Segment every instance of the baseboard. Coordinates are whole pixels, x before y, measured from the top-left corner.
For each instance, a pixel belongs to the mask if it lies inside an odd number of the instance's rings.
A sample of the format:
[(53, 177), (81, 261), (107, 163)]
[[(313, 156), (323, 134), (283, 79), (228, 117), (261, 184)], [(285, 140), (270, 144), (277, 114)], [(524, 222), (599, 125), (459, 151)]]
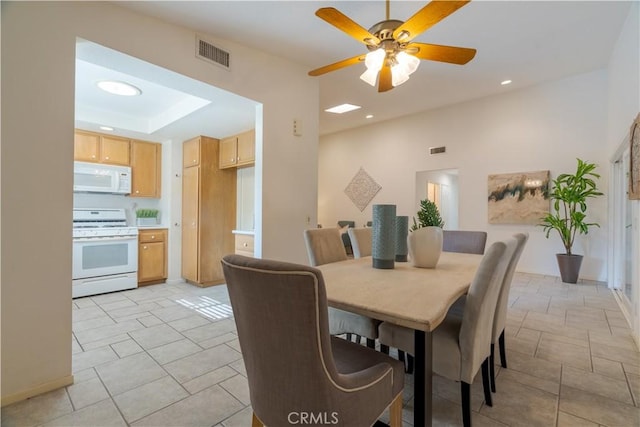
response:
[(37, 386), (26, 390), (6, 396), (2, 396), (0, 400), (0, 406), (3, 407), (47, 392), (70, 385), (74, 383), (74, 378), (72, 374)]
[(625, 301), (621, 295), (622, 291), (617, 289), (612, 289), (612, 292), (616, 301), (632, 332), (631, 335), (634, 342), (640, 352), (640, 337), (637, 336), (636, 332), (633, 327), (633, 316), (628, 307)]

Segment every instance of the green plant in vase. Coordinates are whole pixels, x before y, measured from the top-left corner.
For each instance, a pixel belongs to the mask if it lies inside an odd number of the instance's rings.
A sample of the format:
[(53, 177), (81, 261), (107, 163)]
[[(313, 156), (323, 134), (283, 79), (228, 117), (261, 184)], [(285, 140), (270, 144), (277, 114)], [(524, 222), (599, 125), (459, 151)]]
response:
[(153, 225), (157, 224), (158, 220), (159, 210), (157, 209), (138, 209), (135, 211), (138, 225)]
[(596, 197), (604, 194), (597, 189), (596, 180), (600, 178), (599, 174), (595, 173), (596, 165), (577, 158), (577, 171), (573, 174), (560, 174), (556, 179), (552, 180), (553, 190), (549, 193), (553, 209), (540, 220), (548, 239), (552, 230), (557, 231), (565, 248), (565, 254), (556, 254), (563, 282), (576, 284), (583, 256), (573, 254), (572, 249), (577, 234), (587, 234), (590, 227), (599, 227), (598, 223), (586, 221), (587, 199)]
[(442, 251), (443, 235), (442, 227), (445, 226), (437, 206), (433, 201), (426, 199), (420, 201), (420, 209), (417, 213), (418, 220), (413, 216), (413, 224), (407, 240), (411, 262), (415, 267), (426, 268), (435, 268)]

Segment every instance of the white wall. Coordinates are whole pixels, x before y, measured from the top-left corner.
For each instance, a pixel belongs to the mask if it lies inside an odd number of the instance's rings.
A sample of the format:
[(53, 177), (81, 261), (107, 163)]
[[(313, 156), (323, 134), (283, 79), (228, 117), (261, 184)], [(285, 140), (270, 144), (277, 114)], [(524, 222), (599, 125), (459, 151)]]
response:
[[(533, 226), (493, 225), (487, 224), (487, 175), (492, 174), (525, 171), (550, 170), (552, 177), (575, 170), (577, 157), (597, 163), (603, 176), (599, 184), (602, 189), (607, 189), (608, 160), (606, 147), (607, 83), (605, 70), (573, 77), (478, 100), (322, 137), (319, 154), (319, 223), (334, 224), (339, 219), (353, 219), (359, 222), (371, 218), (371, 204), (361, 214), (342, 191), (361, 166), (383, 187), (370, 204), (392, 203), (397, 205), (398, 215), (415, 215), (415, 171), (459, 168), (459, 229), (486, 230), (489, 234), (488, 243), (520, 231), (528, 231), (531, 235), (519, 265), (519, 270), (558, 276), (558, 270), (554, 254), (564, 251), (560, 239), (553, 234), (548, 241), (544, 236), (542, 228)], [(606, 197), (590, 203), (590, 219), (600, 223), (603, 228), (592, 230), (586, 238), (578, 238), (574, 251), (585, 255), (581, 272), (582, 278), (604, 280), (606, 276), (606, 253), (607, 220)], [(429, 156), (428, 147), (446, 145), (446, 154)]]
[[(195, 32), (129, 11), (113, 4), (93, 2), (2, 2), (2, 148), (1, 158), (2, 188), (2, 399), (3, 403), (71, 381), (71, 237), (75, 46), (77, 36), (262, 103), (264, 127), (257, 137), (257, 175), (262, 181), (262, 189), (257, 189), (260, 205), (255, 208), (262, 216), (256, 227), (264, 239), (258, 239), (264, 257), (306, 262), (302, 231), (307, 225), (307, 214), (314, 223), (317, 209), (318, 81), (306, 76), (307, 68), (222, 40), (217, 42), (233, 54), (233, 70), (229, 72), (194, 57)], [(292, 135), (293, 118), (303, 120), (305, 135), (298, 137)], [(171, 200), (172, 213), (179, 200)], [(178, 185), (174, 181), (164, 187)]]

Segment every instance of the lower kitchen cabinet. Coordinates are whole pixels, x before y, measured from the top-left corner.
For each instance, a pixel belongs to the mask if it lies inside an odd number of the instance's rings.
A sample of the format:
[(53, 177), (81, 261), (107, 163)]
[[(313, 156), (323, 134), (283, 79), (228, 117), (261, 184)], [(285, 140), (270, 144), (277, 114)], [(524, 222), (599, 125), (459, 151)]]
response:
[(254, 256), (254, 236), (250, 234), (246, 234), (236, 233), (235, 236), (235, 253), (241, 255), (252, 257)]
[(166, 282), (167, 276), (167, 251), (168, 243), (167, 234), (167, 229), (140, 229), (139, 234), (138, 263), (138, 284), (141, 286)]

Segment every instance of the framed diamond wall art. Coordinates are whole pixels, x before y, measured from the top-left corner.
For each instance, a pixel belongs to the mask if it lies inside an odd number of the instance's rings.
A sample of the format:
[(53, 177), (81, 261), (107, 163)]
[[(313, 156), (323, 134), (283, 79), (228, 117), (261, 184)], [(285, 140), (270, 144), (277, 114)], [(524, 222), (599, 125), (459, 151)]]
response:
[(344, 190), (345, 193), (358, 209), (362, 212), (368, 205), (382, 187), (361, 167)]

